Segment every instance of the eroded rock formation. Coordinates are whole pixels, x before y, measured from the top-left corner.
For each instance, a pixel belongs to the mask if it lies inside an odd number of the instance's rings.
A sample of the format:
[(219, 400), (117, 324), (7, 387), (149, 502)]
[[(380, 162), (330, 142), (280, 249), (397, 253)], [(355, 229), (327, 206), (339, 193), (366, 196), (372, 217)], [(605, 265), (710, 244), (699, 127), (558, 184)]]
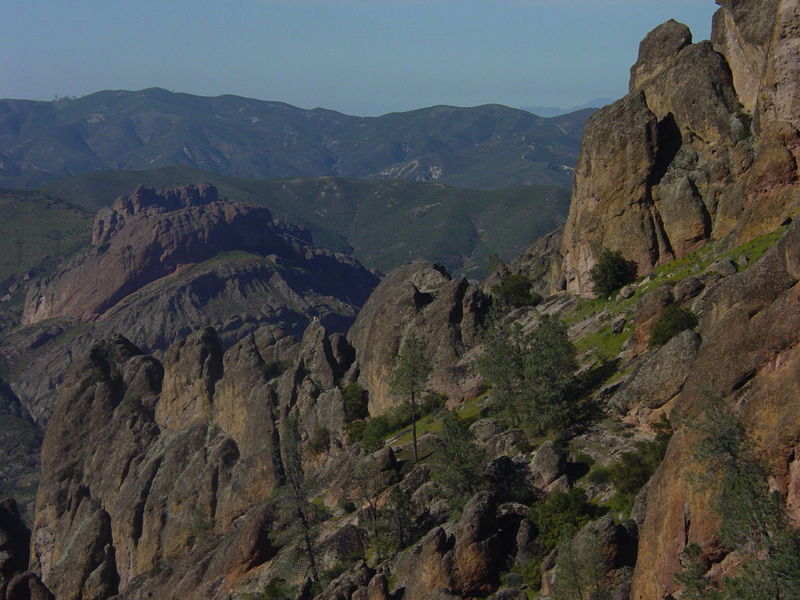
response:
[(641, 275), (655, 266), (685, 254), (709, 239), (729, 236), (734, 245), (774, 229), (800, 212), (797, 179), (798, 125), (800, 105), (796, 91), (800, 65), (797, 30), (800, 25), (797, 2), (788, 0), (755, 3), (723, 1), (714, 21), (712, 40), (693, 44), (689, 28), (672, 20), (658, 27), (641, 42), (638, 61), (631, 69), (630, 94), (593, 115), (586, 127), (575, 175), (573, 199), (561, 247), (562, 258), (551, 267), (551, 290), (563, 289), (586, 296), (592, 293), (588, 273), (604, 248), (622, 251), (625, 257), (636, 262)]
[[(73, 357), (85, 352), (94, 342), (120, 333), (146, 352), (160, 356), (172, 344), (206, 325), (214, 326), (225, 349), (266, 324), (276, 324), (295, 335), (301, 335), (310, 321), (317, 317), (329, 331), (346, 332), (379, 280), (351, 257), (311, 247), (307, 234), (274, 222), (269, 210), (219, 200), (213, 186), (192, 186), (160, 192), (140, 187), (129, 197), (124, 196), (96, 216), (92, 250), (69, 263), (50, 279), (31, 283), (24, 314), (31, 325), (13, 336), (3, 352), (10, 361), (24, 360), (28, 368), (13, 381), (14, 391), (39, 424), (45, 425), (55, 403), (58, 388)], [(41, 319), (58, 319), (46, 328), (36, 325)]]
[[(274, 512), (251, 510), (273, 494), (283, 475), (279, 425), (290, 413), (298, 414), (305, 439), (318, 427), (327, 428), (332, 458), (343, 441), (342, 395), (336, 387), (341, 371), (330, 350), (330, 340), (319, 322), (313, 322), (299, 344), (277, 327), (266, 327), (240, 341), (223, 356), (215, 330), (207, 328), (170, 347), (163, 363), (145, 354), (121, 336), (96, 345), (70, 368), (42, 448), (43, 480), (38, 493), (32, 548), (34, 566), (57, 598), (109, 597), (126, 588), (139, 577), (152, 582), (153, 572), (170, 565), (181, 572), (167, 578), (170, 587), (180, 589), (182, 580), (190, 575), (194, 585), (204, 589), (227, 589), (237, 577), (276, 553), (270, 538), (263, 533), (274, 521)], [(308, 450), (304, 460), (317, 467), (315, 456)], [(236, 525), (234, 539), (222, 537)], [(156, 596), (168, 598), (172, 592), (162, 592)], [(181, 560), (195, 563), (180, 568)]]
[(477, 343), (478, 330), (488, 309), (489, 300), (477, 287), (469, 284), (466, 279), (452, 280), (442, 266), (419, 262), (393, 271), (385, 278), (370, 297), (348, 334), (348, 339), (355, 349), (360, 371), (359, 381), (370, 393), (370, 415), (380, 414), (403, 400), (391, 397), (389, 389), (398, 353), (405, 339), (412, 334), (427, 348), (433, 368), (431, 388), (448, 395), (455, 401), (464, 398), (472, 388), (464, 381), (470, 378), (466, 367), (461, 360), (466, 351)]

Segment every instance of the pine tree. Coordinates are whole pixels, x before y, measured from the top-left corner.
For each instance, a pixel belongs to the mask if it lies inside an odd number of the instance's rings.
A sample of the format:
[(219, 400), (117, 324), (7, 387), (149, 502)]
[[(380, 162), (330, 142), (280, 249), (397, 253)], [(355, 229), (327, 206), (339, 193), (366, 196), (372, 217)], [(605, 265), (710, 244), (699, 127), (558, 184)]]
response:
[(287, 417), (281, 438), (281, 451), (285, 476), (285, 485), (284, 496), (286, 501), (283, 505), (286, 538), (295, 537), (295, 533), (302, 535), (303, 547), (308, 560), (314, 582), (320, 581), (316, 560), (316, 554), (313, 541), (314, 517), (314, 508), (307, 500), (307, 484), (305, 475), (302, 465), (302, 445), (299, 421), (295, 414)]
[(450, 503), (458, 508), (462, 507), (467, 499), (485, 487), (486, 481), (486, 460), (485, 453), (474, 444), (470, 430), (458, 418), (454, 413), (447, 411), (442, 422), (442, 431), (433, 463), (432, 478), (450, 492)]
[(536, 427), (540, 434), (545, 428), (565, 425), (566, 421), (570, 388), (572, 383), (572, 373), (575, 368), (575, 350), (567, 336), (566, 326), (558, 319), (545, 315), (533, 332), (525, 334), (518, 325), (503, 326), (497, 316), (493, 317), (484, 333), (484, 353), (478, 364), (479, 369), (486, 380), (494, 386), (494, 397), (513, 426)]
[(395, 395), (409, 399), (412, 410), (412, 424), (413, 458), (415, 464), (418, 460), (416, 425), (416, 401), (426, 389), (432, 370), (428, 355), (427, 347), (412, 333), (406, 340), (397, 357), (397, 363), (390, 386), (391, 392)]

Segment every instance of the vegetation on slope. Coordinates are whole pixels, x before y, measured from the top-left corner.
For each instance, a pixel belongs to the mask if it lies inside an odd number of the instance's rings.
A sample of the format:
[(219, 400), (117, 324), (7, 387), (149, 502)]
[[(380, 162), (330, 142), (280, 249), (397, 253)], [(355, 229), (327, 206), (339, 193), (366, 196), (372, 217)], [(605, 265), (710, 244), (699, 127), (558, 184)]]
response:
[(339, 176), (366, 179), (399, 178), (417, 181), (435, 180), (462, 187), (498, 189), (535, 183), (569, 188), (585, 122), (594, 110), (588, 109), (549, 119), (499, 105), (464, 108), (438, 106), (373, 118), (355, 117), (324, 109), (307, 110), (276, 102), (266, 102), (229, 95), (207, 98), (153, 88), (134, 92), (103, 91), (77, 99), (62, 99), (54, 102), (0, 101), (0, 129), (5, 135), (0, 147), (6, 164), (0, 185), (33, 188), (59, 177), (104, 170), (134, 170), (183, 164), (221, 174), (252, 178), (281, 177)]
[[(15, 279), (18, 283), (24, 274), (31, 270), (41, 270), (47, 266), (52, 266), (73, 254), (90, 241), (93, 215), (84, 208), (34, 192), (0, 189), (0, 271), (0, 283)], [(7, 291), (0, 289), (0, 297)]]

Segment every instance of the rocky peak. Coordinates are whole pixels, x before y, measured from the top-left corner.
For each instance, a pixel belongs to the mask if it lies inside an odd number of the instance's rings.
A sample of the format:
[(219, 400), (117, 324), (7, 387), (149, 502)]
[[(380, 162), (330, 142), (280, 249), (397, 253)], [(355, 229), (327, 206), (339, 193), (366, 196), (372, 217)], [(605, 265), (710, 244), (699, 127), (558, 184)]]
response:
[(729, 235), (733, 246), (770, 231), (800, 212), (797, 165), (800, 154), (800, 94), (795, 93), (800, 74), (800, 11), (795, 0), (775, 2), (724, 2), (715, 17), (713, 42), (692, 43), (689, 28), (672, 20), (654, 29), (641, 43), (638, 60), (631, 70), (630, 94), (594, 114), (587, 124), (576, 169), (572, 202), (561, 245), (561, 261), (551, 268), (551, 292), (563, 289), (586, 296), (592, 293), (588, 273), (604, 248), (622, 251), (624, 257), (637, 263), (640, 274), (693, 250), (707, 240)]
[(23, 318), (24, 323), (34, 323), (57, 316), (70, 315), (85, 320), (98, 317), (135, 291), (186, 266), (202, 262), (222, 252), (237, 250), (262, 254), (298, 255), (296, 242), (273, 223), (271, 212), (267, 209), (216, 200), (216, 189), (211, 186), (174, 188), (159, 194), (140, 186), (131, 197), (118, 200), (113, 207), (101, 210), (97, 215), (93, 238), (95, 246), (89, 253), (75, 260), (49, 279), (32, 284), (28, 291)]
[(629, 86), (629, 92), (641, 89), (665, 70), (669, 60), (677, 57), (681, 50), (692, 43), (692, 35), (690, 29), (685, 25), (671, 19), (649, 33), (640, 44), (637, 63), (631, 67), (631, 76)]
[(347, 336), (354, 349), (360, 369), (359, 381), (370, 393), (370, 415), (382, 414), (396, 403), (388, 394), (397, 355), (405, 339), (412, 334), (427, 347), (434, 370), (431, 380), (431, 387), (456, 399), (467, 393), (459, 384), (459, 363), (466, 351), (476, 344), (477, 330), (488, 308), (488, 298), (475, 286), (469, 284), (466, 279), (452, 280), (442, 266), (424, 262), (418, 262), (392, 271), (378, 286), (362, 309)]
[(218, 193), (216, 187), (208, 183), (203, 183), (198, 186), (192, 185), (168, 188), (160, 192), (142, 185), (137, 186), (130, 196), (119, 196), (112, 206), (101, 209), (96, 216), (93, 229), (92, 244), (98, 246), (107, 242), (124, 224), (126, 218), (141, 214), (146, 211), (159, 212), (170, 212), (193, 206), (199, 206), (206, 205), (219, 200)]

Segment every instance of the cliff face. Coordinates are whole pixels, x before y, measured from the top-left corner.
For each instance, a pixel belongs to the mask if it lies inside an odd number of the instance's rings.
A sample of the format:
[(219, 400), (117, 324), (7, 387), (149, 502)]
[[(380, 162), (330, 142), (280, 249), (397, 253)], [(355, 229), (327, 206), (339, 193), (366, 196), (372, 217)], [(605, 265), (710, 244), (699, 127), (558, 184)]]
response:
[[(691, 421), (710, 397), (720, 398), (723, 404), (741, 418), (761, 460), (770, 468), (772, 488), (784, 495), (789, 514), (796, 524), (800, 524), (800, 469), (798, 465), (798, 433), (800, 429), (800, 368), (800, 304), (798, 298), (800, 275), (800, 227), (794, 224), (784, 237), (755, 265), (746, 271), (728, 278), (705, 298), (699, 331), (702, 341), (680, 392), (670, 405), (680, 419)], [(651, 482), (647, 496), (647, 512), (641, 532), (632, 598), (641, 599), (661, 598), (676, 591), (675, 573), (681, 570), (681, 553), (687, 544), (696, 543), (724, 570), (725, 559), (735, 548), (721, 548), (718, 538), (719, 515), (710, 503), (710, 489), (691, 483), (691, 474), (701, 470), (694, 453), (699, 434), (693, 427), (683, 427), (676, 432), (663, 463)]]
[(593, 115), (586, 127), (575, 175), (573, 199), (561, 247), (561, 258), (552, 266), (551, 287), (585, 295), (592, 294), (588, 273), (604, 248), (622, 251), (625, 257), (636, 262), (641, 276), (655, 266), (684, 255), (709, 239), (730, 235), (733, 246), (775, 228), (800, 212), (800, 201), (796, 188), (797, 175), (798, 123), (800, 107), (796, 91), (798, 76), (797, 29), (799, 21), (796, 2), (722, 2), (714, 21), (712, 42), (691, 43), (691, 34), (686, 27), (672, 20), (658, 27), (641, 42), (638, 61), (631, 69), (630, 94)]
[[(34, 567), (57, 598), (108, 597), (130, 586), (129, 593), (142, 584), (131, 584), (138, 577), (152, 580), (166, 565), (179, 572), (164, 573), (174, 589), (186, 577), (193, 587), (211, 592), (230, 589), (240, 574), (272, 557), (275, 551), (266, 532), (275, 518), (253, 508), (273, 493), (283, 473), (280, 423), (295, 413), (305, 436), (319, 426), (328, 431), (331, 461), (342, 447), (343, 426), (342, 397), (335, 385), (350, 363), (337, 363), (331, 350), (332, 341), (318, 322), (313, 322), (300, 344), (274, 326), (249, 335), (223, 355), (214, 329), (201, 330), (171, 347), (162, 362), (145, 354), (121, 336), (96, 345), (71, 367), (42, 449), (43, 481), (38, 491), (32, 548)], [(304, 463), (317, 465), (314, 453), (305, 452)], [(217, 535), (231, 531), (236, 521), (234, 538)], [(191, 567), (180, 563), (188, 556)]]

